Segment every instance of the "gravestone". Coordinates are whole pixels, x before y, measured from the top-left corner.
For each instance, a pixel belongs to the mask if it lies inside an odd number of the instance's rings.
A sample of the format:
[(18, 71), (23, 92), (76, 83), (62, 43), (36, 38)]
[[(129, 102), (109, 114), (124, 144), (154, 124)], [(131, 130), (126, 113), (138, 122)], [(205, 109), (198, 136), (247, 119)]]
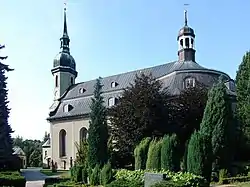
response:
[(158, 183), (164, 180), (166, 180), (167, 176), (166, 174), (162, 174), (156, 173), (158, 174), (154, 173), (145, 173), (144, 176), (144, 187), (151, 187), (153, 184)]

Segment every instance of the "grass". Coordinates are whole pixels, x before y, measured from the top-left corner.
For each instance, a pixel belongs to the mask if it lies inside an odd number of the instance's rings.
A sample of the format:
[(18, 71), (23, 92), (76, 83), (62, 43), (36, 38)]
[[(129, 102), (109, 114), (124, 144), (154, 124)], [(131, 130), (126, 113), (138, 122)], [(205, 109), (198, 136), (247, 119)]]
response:
[(65, 170), (57, 170), (57, 172), (52, 172), (51, 169), (43, 169), (41, 170), (40, 171), (40, 172), (48, 176), (55, 176), (68, 177), (69, 175), (69, 171)]

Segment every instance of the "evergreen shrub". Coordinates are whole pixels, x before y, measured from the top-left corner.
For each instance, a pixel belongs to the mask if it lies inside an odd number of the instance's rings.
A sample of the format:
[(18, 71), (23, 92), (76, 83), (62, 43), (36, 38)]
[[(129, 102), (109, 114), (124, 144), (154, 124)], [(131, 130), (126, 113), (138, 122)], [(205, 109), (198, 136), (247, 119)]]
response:
[(99, 185), (100, 183), (100, 165), (97, 164), (93, 170), (91, 175), (90, 178), (90, 184), (93, 185)]
[(145, 138), (141, 141), (139, 145), (137, 145), (134, 151), (135, 163), (135, 170), (142, 169), (146, 169), (146, 165), (148, 150), (151, 139), (152, 138), (146, 137), (148, 138)]
[(113, 174), (112, 170), (111, 165), (112, 164), (108, 163), (106, 164), (105, 164), (101, 171), (100, 178), (100, 183), (103, 185), (109, 184), (112, 180), (113, 178)]

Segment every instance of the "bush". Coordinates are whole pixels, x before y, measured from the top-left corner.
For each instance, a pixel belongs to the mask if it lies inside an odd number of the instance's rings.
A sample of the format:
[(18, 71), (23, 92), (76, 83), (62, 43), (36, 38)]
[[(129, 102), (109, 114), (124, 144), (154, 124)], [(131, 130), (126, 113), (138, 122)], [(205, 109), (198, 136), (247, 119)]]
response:
[(225, 169), (221, 169), (219, 172), (219, 184), (220, 184), (224, 183), (221, 181), (225, 178), (228, 178), (228, 171)]
[(118, 170), (115, 175), (115, 180), (118, 181), (137, 181), (141, 183), (144, 183), (144, 174), (145, 172), (156, 173), (162, 173), (167, 175), (171, 180), (176, 181), (182, 181), (186, 184), (193, 187), (199, 186), (203, 186), (205, 184), (205, 180), (204, 178), (187, 172), (183, 173), (184, 172), (178, 172), (176, 173), (164, 170), (156, 171), (158, 170), (137, 170), (133, 171), (122, 169), (120, 170)]
[(146, 164), (146, 169), (153, 169), (160, 170), (161, 168), (161, 160), (160, 162), (161, 156), (161, 150), (162, 140), (156, 141), (158, 140), (152, 140), (150, 143), (148, 153), (147, 157), (148, 156)]
[(120, 180), (116, 180), (107, 185), (104, 186), (107, 187), (142, 187), (144, 186), (142, 182), (134, 180), (132, 181), (123, 180), (119, 179)]
[(99, 185), (100, 183), (100, 166), (97, 164), (94, 169), (90, 177), (90, 184), (93, 185)]
[(140, 143), (135, 149), (134, 151), (135, 163), (135, 170), (142, 169), (146, 169), (146, 165), (148, 150), (151, 139), (152, 138), (146, 137), (148, 138), (143, 139)]
[(88, 182), (88, 174), (87, 167), (83, 167), (82, 170), (82, 182), (85, 184), (89, 183)]
[(236, 177), (226, 178), (222, 179), (222, 184), (228, 184), (238, 182), (246, 182), (250, 181), (250, 176), (244, 176), (240, 177)]
[(82, 166), (75, 166), (71, 168), (71, 178), (72, 178), (74, 182), (82, 182), (83, 181), (82, 176), (82, 171), (84, 167)]
[(100, 178), (100, 183), (103, 185), (109, 184), (112, 180), (113, 178), (113, 174), (111, 166), (111, 164), (109, 163), (105, 165), (104, 166), (101, 171)]
[(22, 176), (21, 176), (19, 172), (1, 172), (0, 175), (0, 183), (2, 186), (6, 186), (21, 187), (25, 187), (26, 183), (26, 179)]
[(176, 172), (180, 170), (180, 157), (178, 152), (178, 148), (179, 144), (177, 137), (174, 133), (172, 136), (165, 135), (162, 141), (161, 152), (161, 168), (164, 169)]
[(118, 170), (115, 175), (115, 179), (118, 180), (131, 181), (135, 181), (144, 182), (144, 175), (145, 171), (143, 170), (136, 170), (134, 171), (123, 169), (119, 170)]
[(184, 181), (180, 181), (166, 180), (168, 181), (163, 181), (155, 184), (150, 187), (190, 187), (190, 186), (189, 184), (185, 184), (185, 183)]
[(192, 135), (190, 141), (189, 140), (187, 159), (187, 168), (188, 172), (201, 176), (203, 176), (209, 183), (211, 179), (212, 162), (211, 161), (211, 143), (209, 139), (204, 135), (199, 132), (195, 131)]

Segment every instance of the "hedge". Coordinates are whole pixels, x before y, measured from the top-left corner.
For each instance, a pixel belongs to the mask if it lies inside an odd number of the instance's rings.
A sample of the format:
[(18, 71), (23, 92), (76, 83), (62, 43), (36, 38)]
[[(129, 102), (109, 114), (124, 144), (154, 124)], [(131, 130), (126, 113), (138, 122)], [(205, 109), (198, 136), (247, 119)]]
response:
[(1, 172), (0, 175), (0, 184), (3, 186), (21, 187), (25, 187), (26, 183), (26, 181), (25, 177), (21, 176), (19, 172)]

